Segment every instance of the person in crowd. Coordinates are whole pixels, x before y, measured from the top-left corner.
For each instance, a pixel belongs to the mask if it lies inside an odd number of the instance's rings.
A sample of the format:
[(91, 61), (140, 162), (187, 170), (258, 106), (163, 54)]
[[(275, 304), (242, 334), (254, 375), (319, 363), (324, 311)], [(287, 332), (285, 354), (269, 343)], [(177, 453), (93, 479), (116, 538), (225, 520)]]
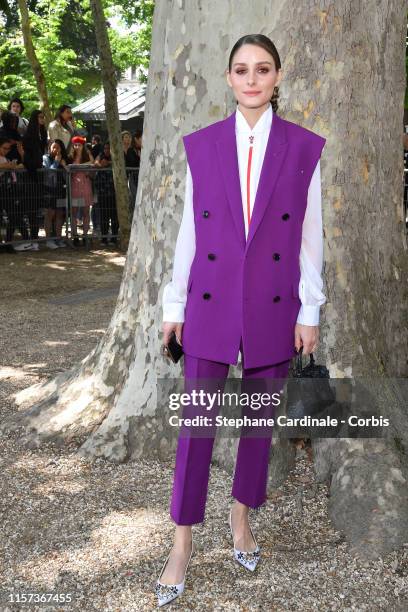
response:
[(11, 147), (7, 155), (7, 159), (11, 161), (15, 160), (17, 164), (21, 164), (23, 161), (24, 153), (22, 145), (22, 139), (18, 131), (18, 116), (9, 111), (4, 111), (1, 116), (0, 138), (7, 138), (11, 143)]
[(140, 161), (142, 145), (142, 140), (143, 132), (140, 128), (138, 131), (137, 129), (133, 136), (133, 147), (135, 150), (138, 156), (139, 161), (138, 166), (139, 168), (140, 164)]
[(45, 126), (45, 116), (41, 110), (34, 110), (31, 114), (27, 129), (22, 141), (24, 153), (24, 166), (28, 172), (19, 175), (19, 191), (24, 211), (29, 220), (31, 238), (33, 246), (35, 250), (39, 249), (38, 239), (39, 229), (39, 212), (43, 204), (43, 174), (39, 171), (42, 167), (43, 156), (47, 150), (47, 132)]
[(43, 166), (46, 170), (45, 175), (45, 189), (44, 200), (47, 208), (45, 218), (46, 246), (51, 249), (67, 247), (62, 237), (62, 227), (65, 219), (66, 201), (66, 176), (65, 169), (68, 163), (68, 159), (66, 149), (64, 144), (61, 140), (57, 139), (49, 143), (48, 153), (43, 156)]
[(12, 141), (4, 137), (0, 137), (0, 215), (4, 209), (7, 217), (6, 242), (12, 242), (15, 230), (19, 229), (23, 239), (27, 241), (22, 243), (12, 245), (12, 250), (19, 251), (32, 250), (31, 244), (28, 240), (28, 230), (24, 221), (18, 197), (17, 184), (17, 175), (13, 170), (23, 167), (23, 164), (19, 163), (15, 160), (11, 161), (8, 159), (8, 155), (13, 145)]
[(117, 244), (117, 237), (119, 229), (119, 225), (116, 204), (116, 199), (112, 171), (111, 172), (112, 161), (109, 141), (105, 142), (102, 153), (95, 162), (95, 166), (104, 169), (111, 169), (97, 172), (95, 180), (95, 184), (97, 192), (98, 202), (98, 206), (100, 213), (100, 217), (101, 233), (102, 237), (101, 242), (104, 246), (108, 244), (109, 221), (110, 220), (112, 236), (110, 240), (111, 244)]
[[(77, 233), (77, 223), (78, 209), (80, 206), (83, 210), (83, 245), (87, 245), (87, 235), (89, 230), (90, 220), (90, 207), (93, 203), (93, 195), (91, 174), (83, 170), (71, 172), (70, 176), (71, 184), (71, 202), (72, 206), (71, 215), (73, 242), (76, 245), (80, 245)], [(69, 156), (69, 164), (74, 166), (89, 165), (94, 165), (94, 159), (92, 155), (88, 150), (86, 146), (86, 140), (83, 136), (76, 135), (71, 139), (72, 147), (72, 151)]]
[(122, 139), (125, 158), (125, 163), (127, 171), (129, 194), (129, 205), (130, 219), (133, 218), (134, 207), (137, 193), (138, 179), (138, 174), (140, 163), (140, 158), (136, 148), (133, 145), (133, 139), (131, 133), (128, 131), (122, 131)]
[(65, 104), (60, 106), (53, 121), (48, 125), (48, 136), (49, 140), (54, 140), (58, 139), (62, 141), (69, 155), (70, 153), (70, 145), (72, 138), (76, 132), (76, 125), (72, 113), (72, 108), (68, 105)]
[(92, 151), (91, 151), (94, 158), (95, 159), (102, 153), (103, 149), (102, 143), (100, 135), (96, 134), (94, 134), (91, 141)]
[[(29, 235), (25, 220), (25, 209), (24, 205), (26, 201), (25, 197), (27, 190), (27, 179), (23, 172), (14, 173), (15, 180), (12, 186), (13, 197), (12, 210), (9, 211), (12, 218), (12, 222), (9, 227), (12, 227), (11, 234), (13, 237), (15, 229), (19, 229), (24, 242), (18, 244), (13, 246), (14, 250), (38, 250), (38, 245), (29, 241)], [(22, 168), (24, 160), (24, 151), (22, 143), (22, 139), (17, 129), (18, 125), (18, 116), (14, 113), (10, 111), (4, 111), (1, 116), (2, 126), (0, 129), (0, 138), (7, 139), (11, 144), (6, 156), (8, 160), (14, 163), (16, 168)]]
[(24, 135), (28, 126), (28, 120), (22, 116), (24, 109), (24, 105), (21, 99), (17, 97), (12, 98), (7, 107), (7, 111), (14, 113), (18, 118), (18, 123), (17, 130), (22, 138)]
[(12, 146), (12, 142), (6, 138), (0, 138), (0, 168), (3, 172), (0, 172), (0, 175), (4, 175), (5, 170), (14, 170), (17, 166), (15, 161), (10, 161), (7, 156)]
[(41, 110), (34, 110), (31, 114), (27, 129), (22, 141), (24, 153), (24, 164), (27, 169), (32, 170), (37, 169), (42, 167), (42, 159), (47, 150), (47, 131), (45, 125), (45, 116)]
[(139, 166), (139, 158), (137, 153), (135, 149), (132, 145), (132, 134), (128, 131), (122, 131), (122, 139), (125, 162), (126, 168), (134, 168)]

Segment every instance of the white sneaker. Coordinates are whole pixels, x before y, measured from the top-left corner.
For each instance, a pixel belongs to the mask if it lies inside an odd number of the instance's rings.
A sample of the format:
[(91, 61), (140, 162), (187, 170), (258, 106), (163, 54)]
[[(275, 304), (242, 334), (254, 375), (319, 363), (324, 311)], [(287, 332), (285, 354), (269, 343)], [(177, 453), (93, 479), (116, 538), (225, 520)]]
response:
[(51, 249), (55, 249), (59, 248), (58, 246), (54, 240), (47, 240), (46, 242), (46, 246)]
[(29, 242), (26, 242), (15, 245), (12, 245), (14, 250), (17, 251), (27, 251), (32, 250), (32, 244)]

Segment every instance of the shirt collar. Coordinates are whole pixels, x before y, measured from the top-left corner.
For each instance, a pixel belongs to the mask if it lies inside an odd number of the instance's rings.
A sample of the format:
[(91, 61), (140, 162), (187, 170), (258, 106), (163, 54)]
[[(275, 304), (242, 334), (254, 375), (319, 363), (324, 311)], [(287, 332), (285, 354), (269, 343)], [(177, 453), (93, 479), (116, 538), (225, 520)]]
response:
[(273, 114), (271, 102), (266, 110), (260, 117), (252, 130), (248, 124), (244, 116), (237, 106), (236, 113), (236, 131), (240, 133), (248, 134), (258, 134), (270, 130), (272, 121)]

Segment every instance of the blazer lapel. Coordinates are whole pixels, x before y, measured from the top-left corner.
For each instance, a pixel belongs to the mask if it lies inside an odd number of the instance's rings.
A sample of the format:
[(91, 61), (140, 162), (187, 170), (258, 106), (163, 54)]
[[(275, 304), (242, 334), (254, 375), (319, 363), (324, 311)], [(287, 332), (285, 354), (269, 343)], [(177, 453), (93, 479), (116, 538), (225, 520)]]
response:
[(221, 123), (220, 133), (215, 142), (217, 150), (218, 159), (228, 200), (238, 237), (244, 247), (245, 245), (245, 228), (244, 221), (238, 160), (235, 129), (235, 111)]
[(269, 135), (260, 176), (247, 238), (246, 249), (247, 250), (262, 220), (264, 214), (271, 198), (284, 160), (288, 149), (288, 143), (286, 133), (285, 123), (278, 115), (274, 114)]

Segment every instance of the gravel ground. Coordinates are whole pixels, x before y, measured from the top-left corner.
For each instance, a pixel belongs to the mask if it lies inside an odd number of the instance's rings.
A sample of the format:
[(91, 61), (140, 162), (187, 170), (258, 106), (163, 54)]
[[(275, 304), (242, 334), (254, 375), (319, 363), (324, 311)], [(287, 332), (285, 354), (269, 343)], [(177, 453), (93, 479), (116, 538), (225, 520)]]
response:
[[(100, 459), (92, 464), (75, 455), (75, 445), (57, 449), (48, 444), (33, 452), (21, 448), (14, 434), (0, 440), (0, 552), (0, 610), (41, 609), (132, 611), (155, 609), (154, 583), (170, 545), (173, 526), (168, 515), (173, 464), (147, 460), (114, 465)], [(192, 529), (198, 549), (190, 564), (184, 595), (167, 609), (194, 610), (349, 611), (408, 611), (408, 546), (382, 560), (365, 563), (350, 556), (340, 534), (331, 528), (327, 513), (328, 489), (315, 483), (309, 454), (300, 449), (295, 469), (283, 486), (270, 492), (268, 504), (251, 514), (251, 523), (263, 552), (261, 562), (253, 575), (233, 561), (227, 521), (232, 477), (216, 466), (212, 467), (205, 523)], [(104, 332), (116, 304), (111, 289), (119, 284), (124, 262), (120, 253), (97, 251), (89, 252), (67, 250), (0, 255), (3, 284), (1, 323), (0, 418), (16, 410), (13, 393), (69, 367), (86, 356)], [(64, 607), (8, 605), (8, 596), (30, 592), (72, 594), (72, 602)]]

